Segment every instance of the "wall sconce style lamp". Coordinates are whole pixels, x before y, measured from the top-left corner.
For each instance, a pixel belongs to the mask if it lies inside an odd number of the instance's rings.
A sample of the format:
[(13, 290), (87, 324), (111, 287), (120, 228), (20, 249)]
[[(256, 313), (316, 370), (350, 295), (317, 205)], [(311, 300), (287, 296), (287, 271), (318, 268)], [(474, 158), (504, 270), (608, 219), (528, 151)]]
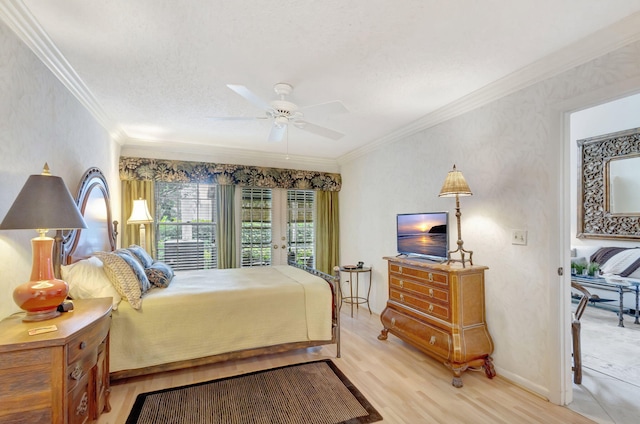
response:
[(55, 278), (53, 267), (52, 252), (54, 239), (45, 235), (50, 230), (62, 230), (87, 228), (86, 224), (62, 178), (52, 175), (46, 162), (42, 174), (30, 176), (0, 225), (0, 229), (35, 229), (40, 235), (31, 240), (32, 248), (32, 268), (30, 280), (16, 287), (13, 293), (14, 302), (27, 313), (23, 321), (39, 321), (49, 319), (59, 315), (57, 308), (65, 299), (68, 293), (68, 286), (66, 282)]
[[(472, 257), (473, 252), (463, 249), (463, 241), (461, 237), (461, 229), (460, 218), (461, 216), (459, 198), (461, 196), (471, 196), (472, 193), (462, 173), (456, 169), (455, 163), (452, 171), (449, 171), (439, 194), (439, 197), (456, 197), (456, 203), (457, 235), (457, 250), (448, 252), (448, 265), (452, 262), (461, 262), (464, 269), (465, 265), (465, 253), (469, 253), (469, 264), (473, 266)], [(460, 252), (462, 260), (452, 259), (451, 254)]]
[(146, 251), (146, 239), (145, 224), (153, 222), (153, 219), (149, 211), (147, 201), (143, 199), (134, 200), (134, 201), (131, 215), (127, 221), (127, 224), (140, 224), (139, 234), (140, 238), (140, 246)]

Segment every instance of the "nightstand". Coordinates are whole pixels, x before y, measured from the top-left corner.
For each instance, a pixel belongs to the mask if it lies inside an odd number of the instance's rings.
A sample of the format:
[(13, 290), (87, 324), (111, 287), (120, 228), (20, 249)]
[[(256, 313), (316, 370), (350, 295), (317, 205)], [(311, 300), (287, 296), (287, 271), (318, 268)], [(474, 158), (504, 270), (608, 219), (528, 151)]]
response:
[[(360, 304), (366, 304), (371, 315), (371, 310), (369, 304), (369, 300), (372, 282), (371, 275), (372, 267), (362, 267), (358, 268), (353, 266), (340, 266), (340, 272), (349, 273), (349, 289), (350, 287), (349, 296), (341, 296), (341, 303), (345, 303), (350, 304), (351, 310), (351, 317), (353, 317), (353, 307), (355, 304), (357, 309)], [(368, 274), (368, 285), (366, 293), (366, 297), (359, 294), (359, 279), (361, 273)], [(355, 275), (355, 291), (354, 288), (354, 273)], [(341, 293), (342, 295), (342, 288)]]
[[(0, 321), (0, 405), (0, 422), (23, 423), (85, 423), (95, 421), (103, 411), (109, 411), (109, 333), (111, 320), (112, 298), (74, 300), (74, 311), (66, 312), (53, 319), (37, 322), (22, 322), (23, 314), (19, 313)], [(57, 330), (29, 336), (29, 330), (56, 325)]]

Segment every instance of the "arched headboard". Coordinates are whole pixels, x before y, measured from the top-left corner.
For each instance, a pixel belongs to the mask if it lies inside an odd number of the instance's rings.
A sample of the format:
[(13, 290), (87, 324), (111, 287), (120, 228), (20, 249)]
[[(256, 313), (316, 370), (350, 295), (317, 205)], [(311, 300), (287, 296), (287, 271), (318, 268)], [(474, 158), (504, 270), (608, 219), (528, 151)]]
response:
[(87, 228), (63, 231), (57, 231), (54, 256), (56, 262), (55, 267), (56, 275), (60, 275), (60, 265), (67, 265), (88, 257), (95, 251), (111, 251), (116, 249), (117, 231), (117, 221), (112, 221), (109, 189), (105, 176), (99, 168), (91, 167), (83, 175), (78, 186), (75, 198), (76, 203), (87, 224)]

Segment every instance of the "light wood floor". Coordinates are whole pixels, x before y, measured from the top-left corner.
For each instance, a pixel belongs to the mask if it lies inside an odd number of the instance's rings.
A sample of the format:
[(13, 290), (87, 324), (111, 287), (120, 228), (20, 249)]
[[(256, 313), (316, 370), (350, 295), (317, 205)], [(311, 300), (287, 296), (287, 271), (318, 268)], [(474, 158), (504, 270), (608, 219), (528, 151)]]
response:
[(458, 390), (451, 385), (452, 375), (444, 366), (391, 335), (386, 342), (376, 339), (381, 329), (379, 317), (362, 308), (351, 318), (344, 307), (342, 315), (342, 358), (335, 359), (335, 346), (320, 347), (288, 353), (266, 356), (255, 359), (242, 360), (114, 382), (112, 386), (111, 402), (112, 410), (100, 417), (98, 424), (115, 424), (124, 423), (137, 395), (144, 392), (209, 380), (289, 364), (331, 357), (337, 365), (382, 415), (385, 423), (411, 424), (422, 423), (470, 423), (479, 424), (514, 423), (577, 424), (594, 422), (566, 408), (552, 404), (530, 393), (511, 384), (499, 376), (492, 380), (487, 379), (484, 372), (467, 372), (463, 374), (464, 387)]

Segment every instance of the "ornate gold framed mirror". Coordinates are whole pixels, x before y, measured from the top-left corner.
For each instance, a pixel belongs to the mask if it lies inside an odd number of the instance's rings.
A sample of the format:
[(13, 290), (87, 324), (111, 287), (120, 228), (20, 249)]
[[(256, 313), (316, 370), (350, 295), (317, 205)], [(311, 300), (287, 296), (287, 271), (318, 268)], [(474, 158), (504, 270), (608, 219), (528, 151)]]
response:
[(640, 127), (614, 133), (578, 140), (578, 195), (577, 238), (613, 239), (622, 240), (640, 240)]

